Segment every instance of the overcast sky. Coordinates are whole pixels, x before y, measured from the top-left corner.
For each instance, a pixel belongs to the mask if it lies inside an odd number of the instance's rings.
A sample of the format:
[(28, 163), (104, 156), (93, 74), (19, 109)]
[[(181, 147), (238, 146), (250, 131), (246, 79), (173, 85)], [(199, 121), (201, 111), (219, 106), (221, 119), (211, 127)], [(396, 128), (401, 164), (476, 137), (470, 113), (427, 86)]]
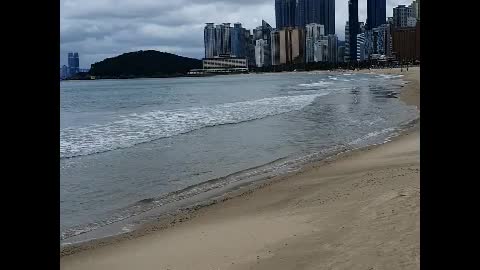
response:
[[(260, 25), (262, 18), (275, 28), (275, 21), (274, 0), (60, 0), (60, 35), (61, 49), (60, 53), (61, 65), (67, 64), (67, 52), (72, 51), (78, 51), (80, 58), (80, 68), (89, 68), (91, 64), (126, 52), (151, 49), (168, 52), (189, 57), (202, 58), (204, 54), (203, 39), (203, 28), (205, 22), (221, 23), (226, 22), (241, 22), (246, 29), (252, 29)], [(348, 16), (347, 0), (336, 0), (336, 32), (340, 40), (344, 40), (344, 29)], [(392, 16), (392, 8), (400, 4), (410, 4), (413, 0), (387, 0), (387, 17)], [(366, 0), (359, 0), (359, 21), (366, 21)]]

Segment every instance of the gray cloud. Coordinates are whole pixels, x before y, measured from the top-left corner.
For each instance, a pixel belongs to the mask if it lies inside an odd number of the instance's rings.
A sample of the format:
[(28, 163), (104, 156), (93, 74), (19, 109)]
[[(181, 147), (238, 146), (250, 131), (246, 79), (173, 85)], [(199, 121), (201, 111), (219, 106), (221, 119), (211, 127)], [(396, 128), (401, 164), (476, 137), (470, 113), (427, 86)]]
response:
[[(169, 52), (190, 57), (199, 58), (203, 57), (203, 28), (205, 22), (221, 23), (226, 22), (241, 22), (248, 30), (260, 25), (262, 18), (275, 27), (274, 0), (124, 0), (60, 0), (60, 52), (61, 64), (66, 64), (68, 51), (79, 51), (81, 67), (89, 67), (92, 63), (130, 51), (152, 49)], [(340, 39), (344, 39), (344, 29), (348, 14), (347, 0), (336, 0), (336, 32)], [(387, 0), (387, 16), (392, 16), (392, 7), (401, 4), (409, 4), (412, 0)], [(366, 18), (366, 0), (360, 0), (359, 5), (359, 19), (364, 22)]]

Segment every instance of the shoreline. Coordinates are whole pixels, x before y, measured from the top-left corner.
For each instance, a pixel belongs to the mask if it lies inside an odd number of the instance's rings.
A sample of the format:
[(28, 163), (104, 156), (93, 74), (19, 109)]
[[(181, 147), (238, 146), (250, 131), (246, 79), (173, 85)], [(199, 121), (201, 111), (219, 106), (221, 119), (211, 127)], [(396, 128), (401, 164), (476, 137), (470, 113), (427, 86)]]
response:
[[(154, 79), (177, 78), (189, 77), (198, 78), (204, 77), (223, 76), (233, 75), (252, 74), (267, 74), (298, 73), (307, 73), (311, 72), (326, 73), (338, 72), (339, 73), (352, 72), (367, 73), (376, 71), (381, 70), (387, 74), (393, 70), (399, 69), (401, 68), (380, 68), (370, 69), (366, 68), (357, 70), (358, 69), (344, 69), (338, 68), (336, 69), (316, 69), (310, 70), (288, 71), (277, 71), (255, 72), (251, 72), (243, 73), (245, 72), (231, 73), (210, 73), (203, 75), (198, 76), (185, 74), (179, 75), (169, 75), (153, 77), (142, 77), (122, 78), (118, 77), (98, 78), (92, 79), (88, 78), (74, 79), (62, 79), (59, 81), (84, 81), (107, 80), (127, 80), (150, 79)], [(408, 68), (419, 68), (418, 64), (417, 66), (411, 66)], [(396, 74), (395, 72), (390, 74)]]
[[(212, 212), (219, 211), (225, 206), (235, 202), (239, 204), (247, 198), (256, 193), (262, 193), (271, 188), (290, 183), (295, 179), (312, 172), (330, 166), (374, 152), (388, 145), (401, 143), (406, 138), (411, 138), (419, 135), (419, 117), (418, 122), (414, 127), (404, 131), (390, 140), (390, 142), (349, 151), (335, 155), (321, 161), (311, 163), (305, 166), (299, 171), (288, 175), (275, 177), (250, 186), (245, 190), (237, 190), (220, 198), (215, 198), (206, 202), (201, 206), (195, 206), (177, 215), (171, 216), (163, 220), (144, 225), (141, 229), (122, 235), (95, 240), (75, 245), (61, 247), (61, 257), (62, 267), (67, 265), (78, 257), (80, 261), (92, 251), (102, 250), (115, 253), (114, 247), (128, 246), (132, 241), (136, 242), (151, 238), (158, 235), (167, 234), (179, 226), (188, 226), (188, 223), (195, 222), (198, 216), (207, 215)], [(409, 82), (401, 93), (400, 98), (409, 105), (415, 105), (419, 110), (419, 78), (415, 79), (414, 75), (416, 68), (411, 68), (412, 71), (403, 78)], [(393, 74), (400, 74), (396, 69), (389, 69), (382, 72), (379, 70), (373, 70), (385, 74), (390, 71)], [(372, 70), (361, 70), (352, 72), (372, 72)]]
[[(100, 238), (65, 244), (60, 246), (60, 257), (74, 255), (81, 252), (116, 244), (133, 239), (149, 235), (150, 234), (171, 228), (180, 223), (193, 218), (198, 210), (222, 203), (223, 202), (247, 195), (255, 191), (280, 182), (289, 180), (289, 179), (315, 168), (319, 168), (326, 165), (375, 149), (384, 145), (401, 139), (402, 137), (419, 130), (419, 118), (417, 118), (415, 123), (412, 127), (405, 129), (385, 142), (347, 150), (337, 153), (333, 153), (322, 160), (310, 162), (302, 166), (300, 170), (283, 175), (273, 177), (247, 183), (231, 189), (223, 187), (218, 189), (224, 190), (220, 195), (208, 197), (206, 199), (198, 201), (186, 207), (180, 207), (179, 209), (160, 215), (156, 221), (146, 223), (141, 225), (136, 229), (125, 233), (117, 234)], [(176, 201), (171, 204), (181, 203), (181, 201)], [(193, 196), (198, 196), (202, 197), (203, 194)]]

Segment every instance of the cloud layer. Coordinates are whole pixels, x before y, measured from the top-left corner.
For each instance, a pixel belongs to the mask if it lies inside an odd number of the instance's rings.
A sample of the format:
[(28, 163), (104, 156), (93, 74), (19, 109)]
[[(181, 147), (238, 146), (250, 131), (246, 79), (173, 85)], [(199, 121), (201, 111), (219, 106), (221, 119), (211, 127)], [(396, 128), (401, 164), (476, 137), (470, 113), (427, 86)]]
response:
[[(131, 51), (150, 49), (169, 52), (185, 56), (197, 58), (203, 57), (203, 31), (204, 23), (241, 22), (248, 30), (260, 25), (262, 18), (275, 27), (274, 0), (124, 0), (60, 0), (60, 54), (61, 64), (67, 64), (67, 52), (76, 50), (80, 55), (80, 66), (87, 69), (92, 64), (107, 58)], [(348, 15), (347, 0), (336, 0), (336, 32), (340, 39), (344, 40), (344, 28)], [(401, 4), (410, 4), (412, 0), (387, 0), (387, 16), (392, 16), (392, 7)], [(366, 0), (359, 0), (359, 19), (364, 22), (366, 18)]]

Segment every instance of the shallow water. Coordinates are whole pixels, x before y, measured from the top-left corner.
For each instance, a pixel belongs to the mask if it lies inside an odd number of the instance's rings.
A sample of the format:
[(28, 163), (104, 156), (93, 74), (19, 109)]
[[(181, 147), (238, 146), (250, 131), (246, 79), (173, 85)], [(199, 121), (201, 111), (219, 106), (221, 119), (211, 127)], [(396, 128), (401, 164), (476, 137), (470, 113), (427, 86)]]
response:
[(125, 226), (132, 217), (144, 215), (183, 200), (218, 190), (231, 184), (249, 182), (299, 169), (303, 165), (341, 151), (383, 142), (418, 117), (416, 109), (406, 105), (396, 97), (405, 82), (397, 75), (354, 74), (302, 72), (296, 73), (254, 74), (197, 78), (78, 81), (61, 81), (61, 128), (60, 132), (61, 202), (61, 240), (66, 241), (74, 236), (97, 231), (96, 237), (101, 237), (106, 228), (120, 222)]

